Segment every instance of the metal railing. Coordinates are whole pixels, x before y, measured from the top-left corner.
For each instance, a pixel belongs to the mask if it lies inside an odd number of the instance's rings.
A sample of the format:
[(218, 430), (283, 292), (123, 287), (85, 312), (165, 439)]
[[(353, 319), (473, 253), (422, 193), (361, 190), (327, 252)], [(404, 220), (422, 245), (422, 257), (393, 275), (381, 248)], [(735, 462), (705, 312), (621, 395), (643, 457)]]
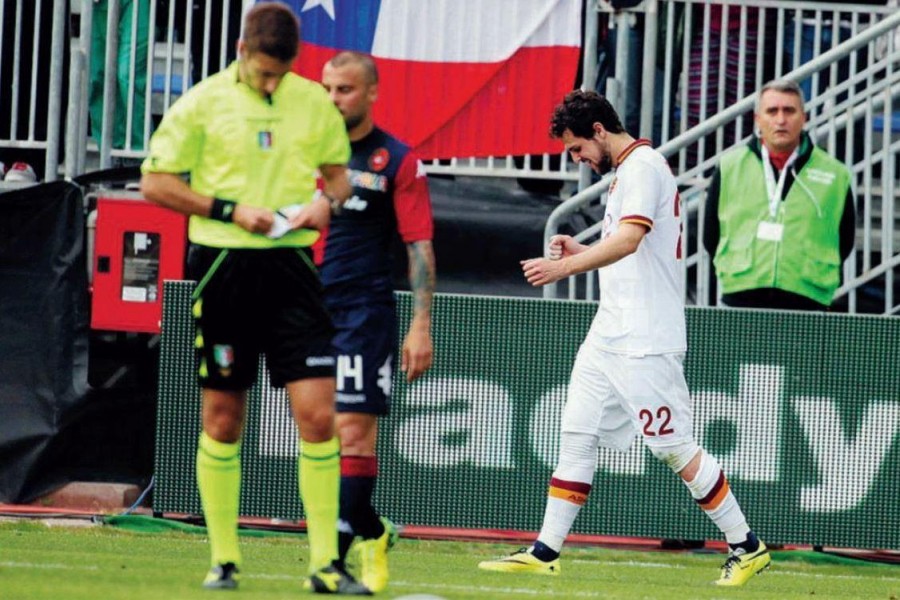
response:
[[(101, 0), (0, 0), (0, 23), (14, 21), (12, 39), (3, 40), (0, 30), (0, 62), (13, 64), (9, 81), (2, 82), (14, 91), (0, 100), (0, 146), (8, 163), (18, 160), (15, 150), (45, 150), (44, 167), (38, 175), (39, 180), (56, 180), (60, 174), (60, 156), (64, 157), (62, 173), (70, 178), (92, 170), (137, 162), (146, 155), (147, 142), (164, 112), (186, 89), (209, 74), (223, 69), (234, 56), (241, 13), (255, 0)], [(580, 171), (561, 155), (546, 155), (476, 158), (461, 157), (426, 163), (428, 173), (513, 178), (529, 178), (577, 182)], [(92, 81), (92, 62), (102, 61), (102, 81)], [(97, 45), (96, 27), (104, 29), (103, 45)], [(75, 25), (67, 39), (65, 20)], [(596, 40), (596, 24), (589, 33)], [(52, 6), (52, 25), (49, 16), (48, 5)], [(592, 45), (587, 57), (596, 55)], [(97, 12), (105, 9), (105, 19)]]
[[(59, 162), (61, 111), (61, 99), (63, 91), (63, 62), (64, 58), (66, 5), (65, 0), (0, 0), (0, 64), (11, 64), (11, 70), (5, 72), (2, 84), (4, 91), (0, 96), (0, 146), (8, 163), (24, 160), (24, 155), (43, 150), (44, 172), (56, 173)], [(7, 19), (13, 21), (12, 39), (4, 39)]]
[[(199, 11), (185, 10), (184, 5), (193, 4), (188, 0), (169, 0), (166, 14), (159, 14), (161, 4), (156, 0), (131, 0), (148, 7), (150, 24), (165, 24), (156, 28), (161, 32), (148, 44), (146, 60), (146, 85), (141, 89), (134, 84), (139, 73), (135, 59), (135, 41), (138, 18), (135, 10), (131, 22), (123, 25), (119, 19), (125, 0), (106, 0), (108, 7), (102, 111), (102, 123), (96, 125), (103, 133), (96, 142), (87, 135), (88, 109), (91, 100), (86, 81), (92, 54), (105, 50), (91, 47), (92, 8), (94, 0), (73, 0), (73, 5), (81, 11), (81, 34), (72, 47), (67, 135), (67, 156), (73, 157), (66, 165), (66, 176), (83, 173), (91, 157), (99, 168), (107, 168), (121, 162), (143, 158), (154, 124), (182, 91), (208, 74), (224, 68), (232, 56), (238, 33), (233, 28), (239, 3), (245, 10), (254, 0), (234, 0), (217, 3), (223, 7), (219, 19), (209, 10), (215, 0), (207, 0)], [(561, 155), (544, 154), (479, 158), (462, 157), (427, 161), (425, 166), (428, 173), (511, 178), (528, 178), (577, 182), (580, 171)], [(120, 35), (124, 26), (132, 29), (132, 47), (120, 49), (130, 58), (128, 76), (117, 75)], [(127, 127), (124, 140), (113, 140), (112, 128), (104, 125), (123, 119)], [(193, 35), (203, 35), (202, 56), (194, 54)], [(135, 107), (137, 96), (142, 98), (144, 109), (141, 115)], [(229, 24), (234, 35), (211, 36), (212, 31), (229, 32)], [(132, 143), (132, 129), (139, 131), (139, 143)], [(596, 19), (594, 17), (591, 31), (596, 41)], [(594, 56), (596, 52), (593, 45), (586, 56)], [(127, 90), (117, 90), (124, 80)], [(128, 100), (124, 106), (120, 101), (123, 97)]]
[[(107, 168), (118, 162), (142, 158), (154, 125), (185, 88), (226, 66), (233, 55), (237, 35), (231, 36), (235, 17), (255, 0), (206, 0), (198, 11), (185, 8), (197, 3), (190, 0), (169, 0), (165, 14), (160, 13), (161, 3), (155, 0), (107, 0), (106, 43), (104, 48), (93, 48), (93, 52), (104, 52), (105, 60), (101, 123), (96, 124), (102, 135), (87, 136), (88, 108), (92, 101), (87, 81), (92, 57), (91, 39), (92, 29), (98, 26), (93, 13), (93, 0), (73, 0), (73, 9), (81, 13), (81, 32), (71, 49), (70, 67), (69, 114), (66, 136), (67, 148), (66, 176), (83, 173), (91, 156), (100, 168)], [(461, 157), (444, 160), (426, 161), (425, 166), (428, 173), (499, 177), (518, 177), (578, 182), (580, 171), (561, 155), (535, 155), (476, 158)], [(131, 23), (122, 23), (122, 6), (140, 4), (149, 14), (149, 23), (158, 25), (156, 39), (151, 39), (146, 50), (145, 86), (135, 84), (143, 74), (135, 58), (138, 12), (133, 10)], [(112, 125), (118, 120), (127, 124), (124, 139), (114, 139)], [(126, 28), (131, 28), (131, 48), (120, 46), (119, 41)], [(122, 67), (121, 54), (129, 57), (126, 76), (116, 72)], [(586, 21), (595, 23), (590, 31), (596, 41), (596, 14)], [(201, 45), (193, 43), (197, 35), (204, 37)], [(210, 12), (213, 4), (219, 8), (219, 15)], [(218, 37), (211, 35), (216, 29), (224, 33)], [(143, 111), (136, 107), (140, 96)], [(138, 132), (136, 141), (132, 135), (133, 130)], [(585, 56), (595, 56), (593, 49)]]
[[(163, 4), (155, 0), (104, 0), (107, 11), (104, 48), (95, 48), (93, 30), (98, 24), (94, 16), (95, 0), (72, 0), (73, 12), (80, 13), (80, 28), (70, 47), (70, 80), (66, 138), (66, 154), (65, 175), (70, 177), (84, 173), (92, 156), (97, 163), (91, 167), (108, 168), (117, 163), (141, 160), (146, 154), (146, 147), (155, 125), (171, 104), (195, 82), (225, 67), (233, 56), (237, 35), (236, 28), (242, 9), (253, 0), (208, 0), (198, 3), (187, 0), (172, 0)], [(92, 56), (103, 55), (102, 101), (92, 93), (89, 80)], [(92, 136), (88, 134), (90, 104), (99, 102), (99, 119)], [(114, 139), (115, 124), (124, 122), (124, 134)], [(201, 52), (197, 57), (191, 54), (199, 35)], [(131, 44), (119, 46), (123, 33), (127, 33)], [(127, 73), (121, 73), (123, 57), (127, 63)]]
[[(233, 25), (241, 8), (252, 4), (254, 0), (207, 1), (171, 0), (164, 5), (156, 0), (106, 0), (106, 48), (92, 48), (94, 0), (71, 0), (71, 11), (81, 15), (70, 42), (65, 147), (67, 177), (85, 172), (89, 154), (96, 163), (90, 166), (109, 167), (117, 160), (140, 159), (155, 122), (180, 93), (197, 80), (227, 65), (237, 36)], [(46, 179), (56, 178), (62, 113), (66, 6), (65, 0), (0, 0), (0, 19), (15, 19), (14, 41), (3, 45), (13, 66), (13, 90), (30, 89), (31, 94), (13, 93), (10, 98), (8, 126), (0, 130), (13, 133), (0, 136), (0, 148), (36, 148), (46, 150)], [(704, 29), (711, 23), (712, 4), (704, 0), (679, 1), (647, 0), (638, 9), (646, 14), (642, 90), (651, 97), (658, 82), (672, 81), (690, 65), (688, 44), (676, 57), (677, 36), (667, 35), (658, 50), (671, 58), (662, 70), (654, 68), (657, 54), (656, 29), (663, 28), (670, 32), (680, 19), (686, 29), (683, 38), (691, 35), (697, 15), (702, 15)], [(578, 182), (581, 190), (590, 184), (590, 175), (556, 154), (520, 157), (458, 158), (427, 163), (429, 173), (534, 178)], [(749, 11), (762, 7), (778, 13), (767, 21), (763, 14), (757, 28), (764, 33), (767, 22), (778, 24), (779, 48), (792, 15), (801, 10), (811, 11), (812, 18), (829, 14), (822, 7), (849, 13), (851, 34), (892, 10), (886, 7), (734, 0), (724, 3), (741, 10), (742, 23), (747, 23)], [(607, 27), (607, 21), (598, 22), (598, 14), (604, 14), (613, 28), (623, 31), (629, 28), (628, 11), (613, 13), (603, 1), (588, 0), (584, 27), (583, 88), (593, 88), (597, 63), (598, 31)], [(684, 87), (679, 95), (673, 85), (661, 85), (662, 110), (648, 102), (641, 103), (641, 136), (652, 136), (653, 112), (662, 113), (661, 133), (655, 141), (661, 143), (691, 127), (686, 110), (676, 111), (675, 106), (687, 104)], [(104, 68), (102, 122), (124, 122), (127, 128), (124, 142), (114, 143), (111, 127), (93, 126), (105, 133), (94, 141), (88, 136), (89, 83), (91, 55), (103, 52)], [(629, 56), (628, 36), (617, 36), (616, 78), (607, 81), (607, 95), (621, 108), (621, 98), (632, 92), (623, 85), (634, 57)], [(125, 5), (136, 5), (149, 13), (150, 29), (155, 29), (141, 61), (136, 60), (136, 41), (140, 36), (138, 11), (133, 11), (130, 23), (118, 23)], [(36, 69), (38, 51), (42, 40), (46, 46), (48, 24), (42, 4), (52, 3), (53, 15), (50, 31), (51, 63), (47, 77)], [(131, 30), (132, 50), (121, 48), (129, 57), (126, 74), (118, 74), (119, 31)], [(39, 87), (49, 86), (44, 122), (44, 106), (33, 100)], [(709, 48), (713, 36), (704, 35), (705, 65), (716, 58)], [(138, 64), (146, 64), (146, 85), (137, 87)], [(739, 77), (737, 93), (744, 92), (744, 78)], [(131, 143), (135, 131), (142, 142)], [(716, 108), (724, 108), (723, 100), (717, 100)], [(761, 62), (757, 53), (750, 62)], [(29, 19), (32, 7), (37, 18)], [(145, 109), (138, 111), (137, 98)], [(794, 30), (803, 24), (796, 19)], [(128, 89), (116, 91), (123, 83)], [(801, 56), (794, 52), (795, 63)]]
[[(896, 284), (898, 240), (897, 128), (890, 125), (897, 108), (897, 7), (766, 0), (647, 0), (634, 10), (614, 12), (601, 0), (588, 0), (584, 29), (583, 88), (594, 88), (603, 34), (609, 26), (617, 30), (615, 76), (600, 83), (621, 113), (636, 90), (628, 86), (627, 70), (641, 65), (640, 135), (656, 139), (674, 167), (687, 206), (685, 275), (690, 301), (703, 306), (717, 302), (710, 284), (710, 262), (700, 245), (706, 179), (722, 151), (748, 138), (753, 92), (770, 76), (788, 75), (810, 89), (810, 130), (824, 149), (848, 163), (855, 176), (859, 228), (857, 250), (844, 267), (844, 284), (837, 293), (851, 311), (861, 310), (874, 292), (885, 313), (897, 313)], [(0, 0), (0, 20), (13, 21), (13, 35), (0, 42), (0, 62), (13, 64), (4, 83), (13, 89), (0, 103), (0, 146), (7, 164), (18, 150), (44, 154), (43, 179), (54, 180), (59, 174), (61, 116), (66, 109), (65, 175), (71, 177), (92, 169), (140, 159), (156, 121), (188, 86), (226, 65), (233, 55), (239, 11), (254, 0), (169, 0), (107, 0), (105, 48), (92, 48), (95, 0), (71, 0), (72, 12), (81, 14), (69, 44), (68, 97), (63, 99), (67, 8), (65, 0)], [(561, 206), (548, 223), (548, 236), (575, 212), (594, 212), (604, 197), (606, 182), (590, 186), (590, 173), (560, 155), (457, 158), (427, 164), (429, 173), (461, 175), (548, 179), (577, 184), (583, 191)], [(100, 126), (89, 136), (90, 58), (101, 51), (104, 59)], [(143, 53), (137, 51), (140, 21), (136, 10), (125, 23), (118, 17), (130, 6), (142, 6), (154, 27)], [(567, 287), (566, 297), (596, 298), (596, 280), (588, 277)], [(643, 54), (635, 58), (625, 34), (637, 26), (643, 35)], [(119, 60), (119, 31), (131, 33), (127, 63)], [(125, 123), (123, 140), (115, 140), (108, 124)], [(596, 225), (579, 234), (580, 239), (592, 239), (600, 230)], [(556, 297), (566, 283), (545, 289), (546, 296)], [(138, 86), (140, 68), (146, 68), (146, 84)]]
[[(897, 163), (900, 156), (900, 136), (891, 124), (900, 94), (900, 51), (895, 38), (900, 30), (900, 14), (894, 9), (866, 13), (872, 20), (860, 26), (858, 5), (846, 18), (844, 5), (828, 5), (832, 13), (823, 12), (821, 4), (734, 0), (723, 4), (739, 8), (743, 24), (747, 9), (754, 7), (772, 9), (777, 24), (803, 24), (808, 17), (818, 33), (826, 22), (841, 23), (842, 16), (853, 35), (828, 49), (817, 48), (819, 55), (804, 64), (795, 61), (793, 70), (783, 75), (777, 71), (784, 65), (779, 58), (775, 73), (808, 85), (813, 92), (806, 107), (810, 115), (808, 130), (829, 153), (845, 161), (854, 175), (859, 228), (857, 250), (844, 267), (844, 285), (837, 291), (837, 298), (845, 298), (849, 312), (861, 310), (861, 294), (874, 292), (881, 304), (876, 311), (894, 315), (900, 311), (894, 296), (894, 270), (899, 265), (900, 240), (894, 225), (900, 205)], [(705, 193), (710, 172), (723, 149), (748, 141), (750, 135), (740, 130), (740, 121), (753, 109), (755, 90), (749, 87), (741, 100), (725, 107), (721, 97), (714, 98), (720, 110), (667, 141), (658, 149), (673, 162), (685, 205), (684, 272), (688, 301), (702, 306), (717, 303), (711, 291), (710, 260), (701, 245)], [(570, 217), (605, 199), (610, 179), (605, 178), (566, 201), (553, 212), (545, 228), (545, 241), (565, 227)], [(596, 273), (590, 273), (545, 288), (544, 297), (597, 298)], [(600, 233), (601, 225), (597, 223), (576, 234), (577, 240), (590, 242)], [(780, 56), (784, 42), (780, 26), (774, 45), (760, 50)], [(666, 3), (671, 17), (673, 5), (682, 4), (686, 15), (693, 0)], [(682, 101), (687, 105), (685, 74), (680, 80)], [(714, 152), (707, 154), (703, 145), (714, 135)], [(819, 89), (819, 78), (827, 75), (831, 84), (827, 89)], [(839, 82), (838, 67), (842, 61), (850, 67)], [(709, 27), (705, 29), (702, 47), (708, 48)], [(709, 5), (704, 3), (705, 19), (709, 17)], [(680, 118), (683, 127), (687, 122), (683, 109)], [(672, 70), (671, 61), (666, 61), (666, 72)], [(672, 41), (667, 38), (665, 47), (672, 48)], [(816, 6), (807, 18), (808, 6)], [(841, 133), (846, 141), (839, 147)], [(688, 149), (695, 151), (688, 160)], [(701, 56), (710, 57), (704, 48)], [(730, 139), (726, 146), (726, 129)], [(882, 138), (876, 148), (876, 137)]]

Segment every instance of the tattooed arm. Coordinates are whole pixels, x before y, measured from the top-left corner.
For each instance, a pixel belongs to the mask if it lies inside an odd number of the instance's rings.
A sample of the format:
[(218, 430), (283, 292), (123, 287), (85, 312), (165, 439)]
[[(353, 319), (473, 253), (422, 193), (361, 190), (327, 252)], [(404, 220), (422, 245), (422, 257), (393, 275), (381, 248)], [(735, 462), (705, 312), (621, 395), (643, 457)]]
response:
[(435, 259), (431, 240), (407, 243), (409, 270), (409, 281), (414, 303), (413, 318), (403, 343), (401, 354), (401, 371), (405, 372), (407, 381), (414, 381), (431, 366), (433, 358), (433, 346), (430, 332), (431, 322), (431, 310), (436, 278)]

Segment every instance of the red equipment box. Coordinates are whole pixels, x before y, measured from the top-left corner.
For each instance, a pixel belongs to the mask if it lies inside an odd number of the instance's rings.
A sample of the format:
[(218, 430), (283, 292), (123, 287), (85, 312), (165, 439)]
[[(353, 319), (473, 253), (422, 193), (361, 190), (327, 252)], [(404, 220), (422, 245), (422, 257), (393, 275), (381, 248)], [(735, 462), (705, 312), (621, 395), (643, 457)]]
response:
[(134, 332), (159, 333), (161, 325), (163, 280), (183, 280), (187, 233), (187, 217), (178, 213), (155, 205), (139, 197), (100, 197), (97, 202), (97, 218), (93, 264), (93, 284), (91, 325), (93, 329)]

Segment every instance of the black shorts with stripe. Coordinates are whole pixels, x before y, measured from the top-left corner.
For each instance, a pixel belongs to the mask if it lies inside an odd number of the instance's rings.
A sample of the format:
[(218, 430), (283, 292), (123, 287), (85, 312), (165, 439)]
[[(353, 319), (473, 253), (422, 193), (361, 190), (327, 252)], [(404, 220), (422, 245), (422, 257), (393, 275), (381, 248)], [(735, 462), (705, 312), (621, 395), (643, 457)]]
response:
[(245, 390), (252, 386), (257, 377), (259, 353), (265, 354), (272, 385), (278, 388), (297, 380), (320, 377), (335, 377), (335, 362), (330, 350), (334, 327), (323, 302), (323, 290), (308, 248), (246, 249), (229, 249), (213, 248), (193, 244), (188, 253), (188, 276), (198, 282), (193, 298), (192, 309), (197, 329), (196, 344), (200, 387), (223, 390)]

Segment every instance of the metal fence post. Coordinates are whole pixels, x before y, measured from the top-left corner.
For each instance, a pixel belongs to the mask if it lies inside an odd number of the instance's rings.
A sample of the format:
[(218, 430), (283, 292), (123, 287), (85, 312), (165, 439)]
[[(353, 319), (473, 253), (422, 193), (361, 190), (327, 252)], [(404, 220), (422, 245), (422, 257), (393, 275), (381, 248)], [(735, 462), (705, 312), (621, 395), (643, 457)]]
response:
[[(581, 87), (583, 91), (596, 89), (597, 69), (597, 60), (599, 33), (599, 8), (597, 0), (587, 0), (585, 8), (582, 80)], [(578, 171), (578, 190), (582, 191), (591, 185), (591, 172), (587, 165), (581, 164)], [(552, 292), (555, 298), (555, 286)]]
[(52, 23), (52, 38), (49, 91), (48, 120), (46, 157), (44, 179), (48, 181), (55, 181), (58, 176), (60, 134), (63, 57), (65, 42), (65, 34), (64, 21), (67, 10), (66, 0), (54, 0), (54, 7)]
[(120, 8), (119, 0), (109, 0), (108, 8), (106, 38), (105, 65), (104, 69), (103, 114), (101, 129), (100, 158), (100, 165), (101, 169), (111, 168), (111, 155), (117, 99), (117, 62), (119, 40), (118, 27)]
[(658, 20), (659, 13), (658, 6), (658, 0), (645, 0), (645, 21), (643, 47), (643, 65), (641, 91), (642, 97), (640, 117), (640, 137), (652, 140), (656, 105), (655, 93)]

